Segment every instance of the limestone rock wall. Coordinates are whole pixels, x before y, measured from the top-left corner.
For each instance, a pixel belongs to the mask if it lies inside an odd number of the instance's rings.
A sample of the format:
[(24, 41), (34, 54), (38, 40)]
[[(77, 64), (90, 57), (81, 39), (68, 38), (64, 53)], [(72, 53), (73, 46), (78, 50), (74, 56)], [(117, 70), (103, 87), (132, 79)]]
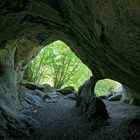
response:
[(75, 0), (5, 0), (0, 3), (0, 103), (8, 102), (9, 106), (14, 102), (18, 105), (17, 93), (16, 91), (18, 82), (22, 79), (22, 74), (26, 66), (39, 52), (44, 46), (54, 41), (59, 39), (67, 43), (76, 54), (92, 71), (96, 81), (100, 79), (107, 78), (119, 81), (124, 85), (126, 85), (134, 91), (133, 95), (139, 104), (140, 98), (140, 85), (139, 87), (140, 79), (140, 38), (140, 0)]
[(135, 96), (137, 99), (140, 98), (139, 93), (140, 90), (139, 85), (140, 79), (139, 74), (140, 60), (139, 56), (140, 52), (139, 46), (140, 42), (139, 36), (140, 30), (140, 17), (140, 4), (139, 0), (133, 0), (135, 1), (127, 0), (129, 1), (121, 0), (116, 1), (114, 0), (85, 0), (81, 2), (80, 0), (49, 0), (45, 1), (41, 0), (40, 1), (34, 0), (20, 0), (22, 1), (15, 0), (14, 2), (10, 1), (5, 1), (1, 3), (0, 17), (1, 21), (0, 28), (0, 40), (1, 48), (4, 47), (6, 42), (11, 39), (20, 40), (16, 48), (15, 59), (15, 67), (16, 71), (23, 69), (23, 67), (35, 57), (42, 47), (48, 43), (50, 43), (58, 39), (65, 41), (78, 56), (92, 71), (96, 79), (108, 78), (116, 80), (128, 86), (135, 91)]

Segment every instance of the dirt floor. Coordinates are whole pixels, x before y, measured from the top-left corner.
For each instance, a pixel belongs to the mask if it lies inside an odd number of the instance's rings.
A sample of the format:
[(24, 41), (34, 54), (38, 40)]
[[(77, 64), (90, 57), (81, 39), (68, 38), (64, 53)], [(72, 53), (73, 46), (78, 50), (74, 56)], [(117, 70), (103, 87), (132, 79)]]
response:
[(110, 115), (110, 117), (108, 120), (107, 125), (103, 126), (101, 129), (97, 130), (91, 131), (90, 123), (87, 119), (86, 115), (83, 115), (82, 111), (79, 110), (81, 109), (75, 108), (75, 100), (67, 98), (59, 97), (48, 100), (46, 103), (45, 102), (43, 107), (38, 108), (38, 109), (33, 111), (30, 115), (41, 123), (40, 128), (33, 134), (29, 137), (24, 137), (19, 139), (22, 140), (140, 140), (140, 107), (128, 105), (126, 104), (114, 101), (115, 102), (104, 101), (107, 107), (107, 109)]

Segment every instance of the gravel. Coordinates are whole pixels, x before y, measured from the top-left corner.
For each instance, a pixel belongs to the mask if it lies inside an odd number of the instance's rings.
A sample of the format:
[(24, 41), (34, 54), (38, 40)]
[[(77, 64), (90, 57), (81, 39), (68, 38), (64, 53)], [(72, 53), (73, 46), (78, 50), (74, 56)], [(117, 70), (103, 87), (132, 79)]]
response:
[(45, 103), (44, 106), (37, 109), (32, 112), (31, 116), (40, 122), (40, 128), (33, 134), (29, 137), (23, 137), (18, 140), (139, 140), (140, 138), (140, 107), (128, 105), (123, 103), (118, 102), (114, 102), (104, 101), (107, 107), (107, 109), (110, 115), (110, 119), (108, 121), (107, 125), (102, 127), (100, 130), (94, 130), (94, 132), (91, 131), (90, 123), (87, 119), (85, 114), (84, 116), (83, 113), (79, 108), (75, 108), (75, 100), (74, 100), (67, 98), (60, 97), (59, 99), (58, 97), (54, 99), (50, 99), (50, 101)]

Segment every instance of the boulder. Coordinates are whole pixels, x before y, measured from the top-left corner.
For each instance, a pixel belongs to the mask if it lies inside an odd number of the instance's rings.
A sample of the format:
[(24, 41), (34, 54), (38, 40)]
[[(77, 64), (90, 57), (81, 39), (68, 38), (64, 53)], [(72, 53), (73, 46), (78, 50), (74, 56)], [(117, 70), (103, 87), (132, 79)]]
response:
[(68, 98), (76, 100), (77, 98), (77, 93), (72, 93), (66, 96), (68, 97)]
[(98, 98), (107, 100), (109, 97), (113, 96), (113, 93), (111, 92), (109, 92), (104, 95), (98, 96)]
[(37, 89), (41, 91), (43, 91), (45, 88), (45, 86), (37, 84), (31, 82), (27, 82), (25, 83), (21, 83), (21, 85), (23, 85), (27, 88), (31, 90), (33, 90)]
[(97, 97), (100, 99), (105, 99), (107, 97), (104, 95), (100, 96)]
[(43, 97), (43, 100), (47, 99), (51, 99), (50, 95), (49, 94), (45, 94)]
[(109, 101), (120, 101), (122, 96), (122, 93), (118, 93), (116, 94), (115, 94), (112, 96), (106, 99)]
[(113, 93), (112, 92), (108, 92), (105, 96), (106, 101), (109, 97), (113, 96)]
[(46, 88), (44, 88), (44, 92), (49, 93), (56, 91), (56, 89), (48, 84), (47, 83), (42, 85)]
[(106, 107), (103, 101), (97, 97), (95, 95), (92, 90), (92, 85), (91, 85), (92, 83), (90, 79), (86, 81), (85, 81), (83, 85), (81, 86), (79, 90), (78, 95), (76, 102), (76, 107), (81, 107), (87, 115), (89, 120), (90, 120), (91, 124), (92, 129), (93, 128), (101, 126), (105, 120), (106, 121), (109, 117), (108, 112), (107, 113)]
[(43, 97), (46, 93), (43, 92), (37, 89), (36, 89), (31, 93), (33, 94), (41, 97), (42, 99)]
[(63, 96), (60, 92), (56, 92), (57, 95), (59, 96)]
[(107, 94), (105, 99), (109, 101), (120, 101), (131, 104), (136, 104), (135, 99), (133, 95), (135, 94), (134, 91), (133, 91), (126, 86), (125, 85), (121, 85), (120, 87), (119, 85), (119, 89), (118, 87), (114, 92), (110, 93)]
[(22, 86), (20, 86), (19, 98), (20, 104), (21, 104), (23, 108), (31, 108), (35, 106), (36, 106), (38, 107), (43, 106), (43, 102), (45, 102), (43, 100), (43, 96), (41, 95), (40, 94), (41, 91), (38, 91), (36, 90), (32, 92), (32, 91), (27, 89), (26, 87)]
[(76, 92), (74, 88), (70, 86), (71, 87), (66, 87), (62, 89), (58, 89), (57, 92), (59, 92), (63, 95), (67, 95), (72, 93), (76, 93)]
[(50, 98), (56, 98), (62, 96), (62, 94), (61, 93), (56, 91), (53, 91), (49, 93)]
[(76, 106), (83, 106), (83, 107), (86, 111), (87, 105), (88, 104), (91, 102), (92, 97), (96, 96), (95, 95), (92, 89), (91, 88), (91, 80), (89, 79), (88, 81), (87, 79), (79, 89), (78, 92), (78, 96), (76, 102)]
[(107, 112), (106, 107), (103, 101), (97, 97), (93, 97), (95, 98), (92, 98), (92, 101), (90, 107), (89, 105), (88, 113), (90, 118), (98, 116), (100, 116), (100, 118), (104, 119), (108, 119), (109, 116)]
[(136, 103), (135, 99), (133, 95), (135, 94), (134, 91), (130, 90), (128, 87), (123, 85), (122, 88), (123, 89), (121, 101), (126, 103), (133, 104), (139, 104), (137, 103)]
[(52, 86), (46, 83), (47, 84), (43, 84), (43, 85), (45, 88), (46, 89), (51, 90), (49, 89), (54, 89)]
[(42, 106), (43, 101), (42, 97), (38, 96), (39, 95), (34, 95), (30, 93), (24, 92), (23, 92), (19, 94), (19, 97), (21, 105), (25, 108), (29, 108), (31, 106)]

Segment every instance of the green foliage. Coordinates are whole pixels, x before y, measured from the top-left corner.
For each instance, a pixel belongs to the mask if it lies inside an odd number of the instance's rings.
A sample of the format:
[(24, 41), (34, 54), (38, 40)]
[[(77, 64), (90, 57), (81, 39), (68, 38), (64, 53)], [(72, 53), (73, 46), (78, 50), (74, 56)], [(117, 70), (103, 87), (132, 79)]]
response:
[(27, 68), (24, 75), (24, 79), (29, 80), (27, 81), (38, 83), (40, 84), (47, 83), (57, 88), (60, 88), (66, 86), (73, 86), (77, 89), (83, 82), (85, 80), (89, 78), (91, 74), (90, 70), (80, 61), (80, 59), (75, 56), (75, 55), (66, 44), (60, 41), (57, 41), (45, 47), (39, 54), (31, 63)]
[(107, 79), (103, 79), (105, 80), (101, 80), (97, 82), (95, 88), (95, 92), (97, 96), (101, 96), (107, 94), (109, 92), (114, 92), (117, 88), (118, 90), (118, 88), (121, 84), (113, 80)]

